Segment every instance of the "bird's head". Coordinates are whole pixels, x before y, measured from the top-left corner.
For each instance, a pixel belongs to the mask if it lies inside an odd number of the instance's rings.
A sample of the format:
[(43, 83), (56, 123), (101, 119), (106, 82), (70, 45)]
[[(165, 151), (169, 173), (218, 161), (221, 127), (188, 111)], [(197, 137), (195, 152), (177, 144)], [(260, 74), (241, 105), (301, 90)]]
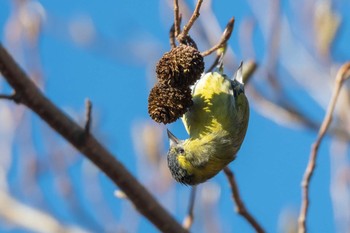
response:
[(169, 130), (167, 130), (168, 138), (169, 138), (170, 146), (167, 156), (168, 166), (174, 179), (179, 182), (185, 184), (190, 185), (194, 185), (195, 183), (194, 168), (191, 162), (187, 158), (191, 156), (189, 148), (187, 148), (186, 144), (186, 140), (180, 140), (173, 135)]

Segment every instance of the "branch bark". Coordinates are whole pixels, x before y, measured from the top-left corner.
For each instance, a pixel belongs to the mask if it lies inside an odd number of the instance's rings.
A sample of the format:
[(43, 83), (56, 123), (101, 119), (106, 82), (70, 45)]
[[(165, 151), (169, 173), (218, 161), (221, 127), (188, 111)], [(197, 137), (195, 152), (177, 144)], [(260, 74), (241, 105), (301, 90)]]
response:
[(350, 62), (346, 62), (348, 63), (343, 64), (339, 70), (336, 77), (332, 96), (329, 104), (323, 121), (320, 127), (316, 141), (312, 144), (309, 161), (305, 171), (301, 186), (302, 186), (302, 202), (298, 222), (298, 233), (304, 233), (307, 231), (306, 222), (307, 215), (309, 204), (309, 187), (310, 181), (313, 175), (316, 164), (318, 154), (318, 150), (325, 135), (332, 121), (332, 117), (342, 85), (350, 76)]
[(178, 0), (174, 0), (174, 7), (173, 5), (174, 11), (174, 34), (175, 36), (173, 37), (177, 37), (179, 35), (180, 31), (180, 20), (181, 22), (180, 18), (179, 7)]
[(191, 192), (189, 202), (188, 213), (183, 222), (183, 224), (182, 224), (185, 229), (190, 230), (191, 226), (193, 225), (194, 217), (194, 205), (195, 201), (196, 193), (197, 186), (193, 186), (191, 190)]
[(234, 24), (235, 20), (233, 16), (229, 21), (223, 33), (219, 42), (211, 48), (201, 53), (202, 56), (204, 57), (209, 55), (215, 51), (221, 48), (227, 47), (226, 46), (227, 42), (230, 38), (234, 27)]
[[(191, 17), (187, 23), (184, 27), (182, 31), (178, 36), (177, 34), (177, 39), (180, 43), (185, 40), (185, 39), (188, 35), (189, 32), (195, 21), (196, 21), (200, 14), (199, 12), (202, 4), (203, 2), (203, 0), (197, 0), (197, 3), (193, 13)], [(178, 0), (174, 1), (177, 2), (177, 1)]]
[(153, 197), (120, 162), (116, 160), (112, 154), (96, 140), (94, 136), (90, 134), (86, 134), (84, 129), (73, 121), (59, 109), (47, 98), (43, 94), (38, 88), (20, 68), (0, 43), (0, 71), (9, 84), (11, 85), (19, 99), (20, 103), (25, 105), (37, 114), (49, 125), (57, 132), (61, 135), (89, 159), (115, 183), (128, 197), (138, 211), (143, 215), (159, 229), (163, 232), (187, 232)]
[(240, 196), (238, 187), (235, 178), (234, 174), (228, 167), (224, 167), (224, 172), (228, 180), (231, 187), (233, 199), (236, 205), (236, 212), (244, 218), (245, 218), (250, 225), (254, 228), (257, 233), (263, 233), (265, 232), (261, 225), (257, 222), (257, 221), (249, 212), (246, 208)]

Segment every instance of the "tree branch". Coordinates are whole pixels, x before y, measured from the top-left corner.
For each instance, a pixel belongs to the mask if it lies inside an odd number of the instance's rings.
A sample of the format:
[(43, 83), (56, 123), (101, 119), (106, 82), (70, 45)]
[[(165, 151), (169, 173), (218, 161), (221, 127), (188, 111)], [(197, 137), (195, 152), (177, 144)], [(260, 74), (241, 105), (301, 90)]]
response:
[(239, 190), (237, 184), (235, 180), (234, 174), (228, 167), (224, 167), (224, 172), (230, 184), (234, 201), (236, 205), (236, 209), (237, 213), (247, 220), (250, 225), (259, 233), (263, 233), (265, 232), (264, 230), (251, 214), (249, 213), (240, 197)]
[(204, 57), (209, 55), (218, 49), (225, 47), (225, 46), (231, 35), (234, 27), (234, 23), (235, 21), (234, 17), (232, 17), (227, 24), (227, 25), (221, 37), (220, 41), (216, 45), (200, 54)]
[(85, 126), (84, 131), (85, 129), (85, 134), (90, 134), (90, 130), (92, 121), (91, 111), (92, 113), (92, 104), (90, 100), (88, 98), (86, 101), (86, 119)]
[(191, 190), (191, 192), (189, 202), (188, 213), (183, 222), (183, 227), (188, 230), (190, 229), (193, 223), (194, 217), (194, 207), (196, 192), (197, 186), (193, 186)]
[[(184, 27), (182, 31), (177, 37), (177, 38), (180, 43), (184, 41), (188, 34), (191, 28), (198, 17), (199, 17), (200, 13), (199, 13), (201, 5), (203, 1), (204, 0), (197, 0), (197, 3), (192, 15), (188, 22)], [(174, 1), (177, 2), (177, 0)], [(175, 29), (176, 31), (176, 28)]]
[(15, 92), (16, 93), (10, 94), (12, 95), (0, 94), (0, 99), (3, 99), (12, 100), (16, 103), (18, 104), (20, 103), (20, 99), (19, 95)]
[(50, 101), (41, 92), (16, 63), (0, 43), (0, 71), (11, 86), (20, 97), (20, 102), (28, 107), (37, 114), (56, 131), (60, 134), (105, 173), (129, 198), (139, 212), (147, 218), (162, 232), (187, 232), (153, 197), (127, 170), (116, 158), (91, 135), (86, 135), (84, 129), (73, 121)]
[(332, 117), (335, 107), (341, 88), (343, 84), (350, 76), (350, 62), (346, 62), (348, 63), (343, 64), (339, 70), (336, 77), (332, 96), (329, 104), (323, 121), (320, 127), (316, 141), (312, 145), (308, 164), (305, 171), (301, 185), (302, 187), (302, 200), (300, 212), (298, 222), (298, 233), (305, 233), (307, 229), (306, 226), (306, 221), (309, 204), (309, 187), (310, 181), (313, 175), (316, 164), (318, 154), (318, 150), (325, 135), (332, 121)]
[[(175, 30), (176, 26), (175, 24), (177, 23), (174, 23), (170, 29), (169, 32), (169, 40), (171, 48), (175, 48), (176, 46), (176, 32)], [(177, 20), (179, 21), (178, 24), (182, 24), (181, 23), (182, 18), (181, 13), (178, 19), (175, 19), (175, 21)]]
[(205, 73), (207, 73), (211, 72), (216, 68), (219, 63), (222, 56), (222, 53), (217, 53), (215, 58), (211, 66), (207, 69)]
[(174, 0), (174, 7), (173, 5), (174, 11), (174, 26), (173, 24), (174, 29), (174, 33), (175, 37), (174, 38), (178, 36), (180, 32), (180, 27), (181, 19), (180, 19), (181, 17), (179, 11), (179, 7), (178, 0)]
[(63, 233), (61, 232), (69, 233), (78, 232), (85, 233), (89, 232), (85, 229), (79, 228), (76, 226), (66, 226), (62, 225), (59, 221), (49, 214), (37, 209), (31, 207), (22, 203), (15, 199), (6, 192), (2, 190), (0, 192), (0, 217), (5, 221), (17, 225), (26, 230), (31, 232), (44, 233), (48, 232), (55, 233)]

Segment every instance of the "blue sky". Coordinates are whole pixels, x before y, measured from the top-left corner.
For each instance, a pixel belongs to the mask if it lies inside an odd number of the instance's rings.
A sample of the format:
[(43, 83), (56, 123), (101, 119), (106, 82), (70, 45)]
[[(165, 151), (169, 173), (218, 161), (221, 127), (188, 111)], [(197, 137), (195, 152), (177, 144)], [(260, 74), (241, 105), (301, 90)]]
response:
[[(147, 97), (153, 81), (155, 65), (164, 52), (169, 51), (168, 38), (168, 30), (172, 22), (172, 11), (164, 1), (107, 1), (82, 0), (70, 1), (66, 0), (56, 1), (42, 0), (41, 3), (47, 14), (39, 45), (39, 54), (45, 82), (45, 94), (59, 107), (83, 124), (85, 99), (90, 98), (93, 103), (94, 124), (93, 132), (126, 166), (131, 172), (145, 182), (138, 172), (136, 152), (132, 143), (132, 127), (139, 122), (150, 122), (147, 111)], [(251, 212), (268, 232), (278, 232), (281, 214), (289, 210), (294, 214), (298, 214), (301, 199), (300, 183), (308, 160), (311, 145), (317, 136), (314, 131), (302, 128), (294, 129), (282, 126), (261, 115), (256, 109), (256, 105), (248, 91), (247, 95), (251, 102), (251, 115), (247, 135), (237, 158), (230, 166), (235, 173), (242, 197)], [(53, 174), (48, 167), (44, 176), (39, 179), (39, 186), (48, 205), (39, 206), (28, 196), (22, 194), (19, 168), (12, 168), (8, 180), (13, 196), (28, 204), (48, 212), (65, 224), (75, 224), (96, 233), (100, 229), (98, 224), (100, 220), (86, 195), (81, 171), (88, 164), (83, 157), (79, 157), (68, 170), (68, 175), (74, 185), (74, 191), (79, 198), (83, 207), (96, 222), (76, 215), (55, 191)], [(330, 138), (326, 137), (319, 154), (316, 171), (311, 184), (311, 203), (308, 221), (310, 232), (336, 232), (330, 193)], [(220, 187), (218, 202), (213, 210), (218, 216), (221, 232), (253, 232), (252, 228), (239, 216), (235, 213), (228, 184), (223, 174), (219, 174), (207, 184), (203, 184), (200, 190), (213, 184)], [(245, 1), (214, 1), (213, 10), (222, 29), (230, 17), (236, 16), (236, 28), (229, 43), (236, 54), (237, 60), (251, 59), (238, 44), (240, 30), (245, 19), (253, 18), (253, 11)], [(344, 1), (335, 1), (334, 8), (344, 17), (341, 29), (332, 47), (331, 58), (335, 64), (349, 59), (350, 46), (346, 43), (350, 37), (349, 26), (350, 16), (345, 14), (345, 8), (350, 6)], [(174, 183), (167, 195), (157, 194), (157, 197), (181, 222), (186, 212), (190, 188)], [(99, 39), (98, 46), (78, 46), (69, 35), (68, 24), (88, 19), (92, 21)], [(126, 201), (115, 198), (113, 194), (116, 188), (103, 174), (98, 176), (101, 187), (103, 200), (109, 205), (113, 218), (118, 226), (125, 217), (121, 211), (131, 208)], [(323, 117), (323, 109), (299, 86), (291, 81), (291, 88), (287, 90), (290, 97), (319, 122)], [(31, 121), (35, 129), (33, 134), (35, 146), (40, 153), (40, 159), (50, 164), (45, 154), (49, 146), (44, 144), (45, 133), (50, 132), (49, 128), (34, 116)], [(265, 65), (266, 43), (259, 28), (253, 31), (253, 43), (258, 63)], [(10, 1), (1, 0), (0, 5), (0, 40), (4, 44), (4, 26), (11, 11)], [(124, 226), (127, 232), (150, 232), (157, 231), (142, 217), (136, 230), (124, 222)], [(205, 207), (196, 206), (193, 232), (201, 232), (203, 227), (202, 211)], [(180, 121), (168, 126), (179, 138), (186, 138), (186, 133)], [(282, 1), (282, 12), (293, 22), (295, 15), (290, 2)], [(283, 82), (289, 82), (291, 78), (281, 65), (277, 63), (277, 71)], [(0, 232), (26, 232), (25, 228), (0, 225)], [(51, 133), (59, 147), (65, 144), (60, 138)], [(167, 149), (166, 127), (163, 127), (164, 145)], [(132, 48), (133, 43), (141, 47), (137, 55)], [(298, 35), (302, 43), (310, 50), (303, 35)], [(261, 86), (259, 72), (252, 77)], [(13, 163), (17, 164), (21, 158), (17, 156)], [(69, 150), (76, 157), (77, 151)], [(151, 169), (145, 164), (143, 170)], [(296, 1), (296, 5), (301, 6), (301, 1)]]

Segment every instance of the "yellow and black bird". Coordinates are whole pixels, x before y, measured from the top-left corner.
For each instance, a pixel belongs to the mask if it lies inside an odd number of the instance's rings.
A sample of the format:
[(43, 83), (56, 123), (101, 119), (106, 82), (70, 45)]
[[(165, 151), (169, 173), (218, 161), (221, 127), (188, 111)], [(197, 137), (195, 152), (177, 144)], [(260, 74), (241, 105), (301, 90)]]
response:
[(168, 130), (168, 135), (170, 142), (170, 148), (167, 155), (168, 165), (172, 175), (176, 181), (189, 185), (195, 185), (206, 181), (214, 176), (235, 159), (237, 153), (240, 148), (245, 136), (248, 125), (249, 117), (249, 105), (244, 90), (244, 85), (242, 79), (242, 63), (235, 75), (234, 79), (230, 79), (221, 72), (210, 72), (203, 75), (197, 83), (193, 86), (192, 95), (193, 104), (184, 115), (182, 120), (190, 138), (183, 140), (179, 140)]

